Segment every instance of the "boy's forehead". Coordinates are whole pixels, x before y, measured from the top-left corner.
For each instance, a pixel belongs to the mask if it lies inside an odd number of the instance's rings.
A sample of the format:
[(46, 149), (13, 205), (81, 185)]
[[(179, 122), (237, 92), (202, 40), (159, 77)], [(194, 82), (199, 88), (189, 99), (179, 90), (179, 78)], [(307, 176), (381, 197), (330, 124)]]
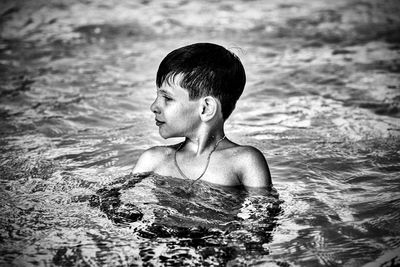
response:
[(173, 94), (178, 92), (176, 91), (183, 91), (187, 92), (188, 91), (180, 86), (180, 82), (182, 78), (181, 75), (177, 74), (179, 75), (174, 75), (173, 77), (167, 78), (159, 88), (157, 88), (158, 91)]

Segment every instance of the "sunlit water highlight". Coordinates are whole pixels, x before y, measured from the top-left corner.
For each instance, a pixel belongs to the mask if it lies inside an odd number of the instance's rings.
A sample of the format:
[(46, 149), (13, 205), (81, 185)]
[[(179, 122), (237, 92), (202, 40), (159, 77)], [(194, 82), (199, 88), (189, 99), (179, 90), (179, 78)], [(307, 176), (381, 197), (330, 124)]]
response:
[[(1, 149), (0, 182), (0, 265), (121, 266), (181, 265), (340, 266), (394, 266), (400, 264), (400, 197), (399, 86), (399, 4), (395, 1), (337, 1), (329, 3), (318, 1), (214, 1), (116, 1), (59, 2), (35, 1), (4, 1), (1, 5), (2, 33), (0, 61), (0, 138)], [(256, 146), (263, 152), (269, 162), (276, 192), (250, 192), (199, 182), (189, 191), (187, 181), (153, 174), (131, 175), (131, 170), (142, 151), (150, 146), (176, 142), (159, 138), (149, 106), (155, 95), (155, 75), (159, 62), (171, 50), (186, 44), (200, 41), (216, 42), (232, 49), (242, 59), (248, 78), (246, 89), (226, 127), (227, 136), (235, 142)]]

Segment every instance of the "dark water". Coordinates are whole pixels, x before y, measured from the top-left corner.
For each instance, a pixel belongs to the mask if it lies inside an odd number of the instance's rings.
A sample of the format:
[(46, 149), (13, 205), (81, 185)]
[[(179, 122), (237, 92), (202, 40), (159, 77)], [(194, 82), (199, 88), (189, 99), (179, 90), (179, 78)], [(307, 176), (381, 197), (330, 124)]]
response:
[[(399, 103), (400, 97), (400, 41), (399, 3), (395, 1), (216, 1), (60, 1), (2, 1), (0, 5), (0, 204), (0, 264), (7, 266), (153, 266), (183, 265), (274, 266), (395, 266), (400, 264), (400, 181)], [(149, 107), (155, 96), (155, 75), (159, 62), (169, 51), (183, 45), (203, 41), (220, 43), (238, 54), (246, 69), (248, 80), (244, 93), (226, 126), (227, 136), (235, 142), (256, 146), (263, 152), (269, 162), (276, 192), (248, 192), (199, 183), (189, 192), (185, 181), (174, 178), (151, 175), (133, 176), (130, 172), (141, 152), (150, 146), (178, 142), (159, 138)]]

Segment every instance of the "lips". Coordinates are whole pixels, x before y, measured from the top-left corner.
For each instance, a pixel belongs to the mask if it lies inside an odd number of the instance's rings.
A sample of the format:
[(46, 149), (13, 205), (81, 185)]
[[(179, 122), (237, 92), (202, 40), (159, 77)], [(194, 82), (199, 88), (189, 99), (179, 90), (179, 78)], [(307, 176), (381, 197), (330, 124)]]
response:
[(165, 123), (166, 122), (161, 121), (157, 119), (155, 119), (157, 127), (158, 126), (159, 126)]

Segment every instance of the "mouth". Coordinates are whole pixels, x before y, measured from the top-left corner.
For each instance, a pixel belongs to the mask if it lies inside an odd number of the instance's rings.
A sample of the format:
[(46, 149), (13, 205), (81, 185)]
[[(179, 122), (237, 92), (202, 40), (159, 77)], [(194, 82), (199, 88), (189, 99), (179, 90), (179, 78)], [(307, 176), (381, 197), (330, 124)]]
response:
[(157, 119), (155, 119), (157, 127), (158, 126), (159, 126), (165, 123), (166, 122), (161, 121)]

